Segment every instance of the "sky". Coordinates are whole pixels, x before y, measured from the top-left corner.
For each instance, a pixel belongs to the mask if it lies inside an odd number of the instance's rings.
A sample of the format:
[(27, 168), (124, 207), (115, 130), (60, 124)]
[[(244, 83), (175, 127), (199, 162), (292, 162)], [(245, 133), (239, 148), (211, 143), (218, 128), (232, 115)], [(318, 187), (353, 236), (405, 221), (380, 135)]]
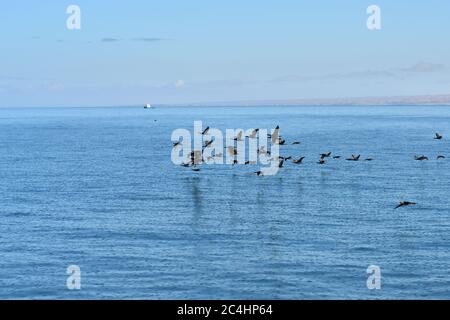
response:
[[(35, 106), (90, 106), (197, 103), (252, 100), (307, 99), (442, 94), (450, 94), (450, 1), (372, 0), (319, 1), (287, 0), (214, 0), (115, 1), (95, 0), (74, 0), (6, 1), (0, 2), (0, 107)], [(69, 30), (65, 24), (69, 16), (65, 11), (69, 5), (78, 5), (81, 10), (81, 30)], [(369, 30), (366, 25), (368, 5), (378, 5), (381, 10), (381, 30)]]

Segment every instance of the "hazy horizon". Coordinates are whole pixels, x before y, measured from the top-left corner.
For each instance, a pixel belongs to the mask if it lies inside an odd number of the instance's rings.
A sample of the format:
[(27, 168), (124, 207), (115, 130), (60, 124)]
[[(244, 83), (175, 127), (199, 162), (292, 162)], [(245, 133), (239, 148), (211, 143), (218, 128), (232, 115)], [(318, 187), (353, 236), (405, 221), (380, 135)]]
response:
[[(277, 100), (269, 99), (264, 100), (218, 101), (204, 101), (177, 103), (151, 103), (152, 106), (174, 107), (224, 107), (228, 106), (232, 107), (263, 106), (409, 106), (450, 106), (450, 94), (442, 94), (438, 95), (401, 96), (374, 97), (376, 96), (360, 97), (326, 98), (320, 99), (281, 99)], [(28, 106), (24, 105), (18, 106), (0, 106), (0, 108), (9, 108), (13, 107), (22, 108), (61, 108), (65, 107), (69, 108), (78, 107), (86, 108), (105, 107), (144, 107), (147, 103), (132, 103), (128, 104), (114, 104), (76, 105), (42, 105)]]

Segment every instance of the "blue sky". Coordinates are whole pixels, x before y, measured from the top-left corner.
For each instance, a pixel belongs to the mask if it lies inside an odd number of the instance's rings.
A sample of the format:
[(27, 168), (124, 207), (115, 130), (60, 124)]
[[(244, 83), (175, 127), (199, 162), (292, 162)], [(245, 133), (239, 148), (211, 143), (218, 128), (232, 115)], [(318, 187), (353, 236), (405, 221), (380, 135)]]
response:
[[(294, 0), (267, 1), (241, 0), (213, 1), (209, 0), (121, 1), (85, 0), (63, 1), (46, 0), (34, 1), (15, 0), (1, 3), (0, 18), (0, 106), (59, 106), (126, 105), (149, 103), (190, 103), (195, 102), (348, 97), (434, 94), (450, 94), (450, 42), (448, 36), (450, 29), (450, 2), (438, 0), (425, 1), (385, 0), (308, 1)], [(372, 4), (380, 5), (382, 16), (382, 31), (369, 31), (366, 27), (366, 8)], [(66, 8), (73, 3), (81, 7), (81, 30), (67, 30), (66, 25)]]

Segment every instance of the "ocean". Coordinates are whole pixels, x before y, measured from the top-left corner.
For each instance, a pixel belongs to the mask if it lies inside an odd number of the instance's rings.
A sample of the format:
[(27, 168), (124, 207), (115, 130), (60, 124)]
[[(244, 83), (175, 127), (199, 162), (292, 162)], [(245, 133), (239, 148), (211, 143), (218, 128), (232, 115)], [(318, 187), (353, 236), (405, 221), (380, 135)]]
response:
[[(266, 106), (252, 107), (66, 108), (1, 108), (0, 116), (0, 299), (449, 299), (450, 288), (450, 107), (429, 106), (357, 107), (325, 107)], [(278, 125), (288, 145), (279, 147), (283, 156), (306, 157), (302, 165), (294, 165), (289, 160), (276, 176), (253, 175), (258, 165), (201, 165), (199, 173), (173, 164), (171, 158), (173, 129), (184, 128), (192, 131), (194, 121), (223, 130), (230, 128), (274, 128)], [(81, 290), (69, 290), (67, 268), (71, 265), (79, 266)], [(369, 289), (367, 267), (377, 265), (381, 271), (381, 289)], [(317, 164), (320, 153), (331, 152), (341, 159), (329, 158), (324, 166)], [(415, 205), (394, 210), (399, 201), (415, 201)], [(361, 162), (345, 161), (353, 154), (361, 154)], [(429, 161), (414, 161), (414, 155), (427, 155)], [(436, 131), (444, 135), (442, 140), (434, 140)], [(437, 161), (438, 154), (448, 157)], [(297, 139), (301, 145), (289, 144)]]

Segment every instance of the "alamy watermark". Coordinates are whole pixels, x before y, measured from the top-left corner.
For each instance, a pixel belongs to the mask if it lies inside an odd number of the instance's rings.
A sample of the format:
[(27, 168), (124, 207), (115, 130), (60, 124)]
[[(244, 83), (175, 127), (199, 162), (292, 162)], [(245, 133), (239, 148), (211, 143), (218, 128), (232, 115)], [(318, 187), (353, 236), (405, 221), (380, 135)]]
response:
[(81, 288), (81, 270), (79, 266), (77, 265), (71, 265), (67, 268), (66, 272), (68, 276), (66, 282), (67, 289), (72, 290), (80, 290)]
[(378, 289), (377, 290), (381, 289), (381, 269), (379, 266), (375, 265), (370, 265), (367, 269), (367, 274), (368, 272), (369, 276), (367, 280), (367, 288), (370, 290)]
[(282, 141), (280, 137), (280, 128), (278, 127), (269, 132), (267, 129), (226, 129), (225, 135), (218, 128), (203, 127), (202, 121), (194, 121), (193, 132), (180, 128), (173, 131), (171, 137), (173, 143), (173, 147), (171, 157), (172, 162), (176, 165), (190, 166), (194, 168), (202, 164), (211, 165), (238, 165), (259, 164), (263, 166), (259, 171), (255, 172), (259, 175), (269, 176), (277, 174), (280, 167), (279, 146)]
[(381, 30), (381, 8), (377, 5), (369, 5), (367, 9), (367, 13), (369, 16), (366, 24), (368, 29), (371, 30)]
[[(66, 26), (68, 30), (81, 30), (81, 9), (79, 5), (72, 4), (67, 7), (66, 12), (69, 16), (66, 21)], [(381, 8), (377, 5), (373, 4), (368, 6), (366, 12), (369, 16), (366, 21), (366, 25), (369, 30), (381, 30)]]
[(68, 30), (80, 30), (81, 28), (81, 10), (79, 6), (77, 5), (69, 5), (66, 10), (66, 12), (69, 16), (66, 21), (66, 26)]

